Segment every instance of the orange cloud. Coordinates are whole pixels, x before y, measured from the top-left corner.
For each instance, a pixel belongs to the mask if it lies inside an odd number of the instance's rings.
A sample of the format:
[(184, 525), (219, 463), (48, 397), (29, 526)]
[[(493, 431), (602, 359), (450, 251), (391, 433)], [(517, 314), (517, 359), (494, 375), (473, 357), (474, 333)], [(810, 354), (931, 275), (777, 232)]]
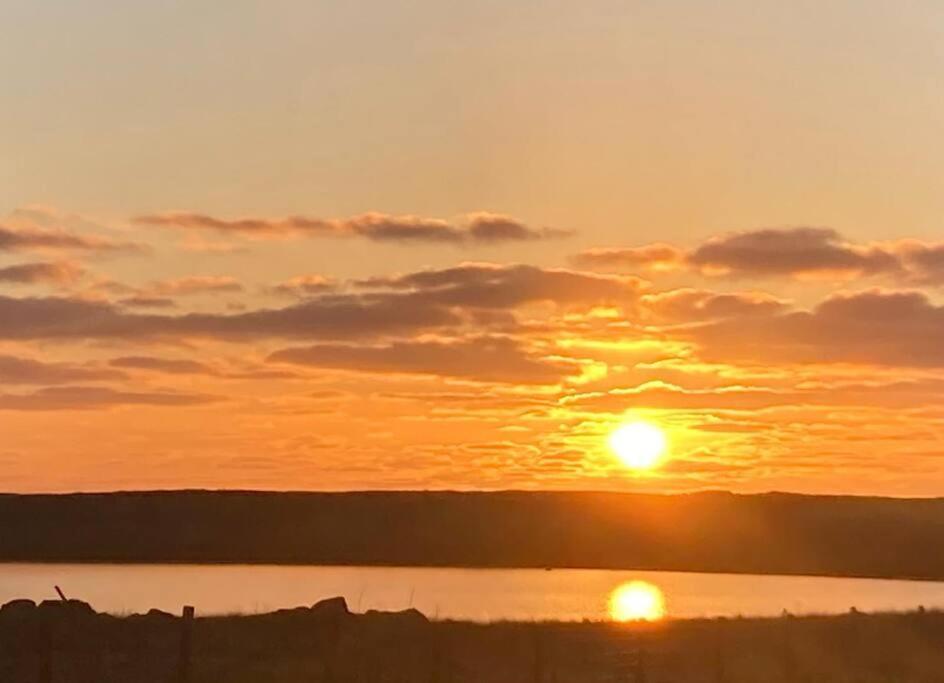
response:
[(262, 337), (316, 336), (327, 339), (339, 339), (383, 334), (414, 333), (421, 330), (458, 324), (462, 321), (456, 314), (441, 306), (401, 308), (401, 297), (378, 295), (324, 297), (281, 308), (257, 309), (243, 313), (162, 315), (133, 313), (107, 302), (63, 297), (29, 298), (0, 297), (0, 318), (7, 322), (0, 327), (0, 339), (86, 339), (119, 338), (128, 339), (206, 337), (225, 339), (256, 339)]
[(467, 339), (440, 341), (397, 342), (380, 346), (320, 345), (278, 351), (270, 357), (272, 361), (365, 372), (431, 374), (489, 382), (526, 383), (556, 383), (580, 370), (575, 363), (549, 359), (526, 349), (520, 342), (504, 337), (474, 337)]
[(304, 297), (316, 295), (331, 291), (339, 285), (334, 279), (319, 275), (302, 275), (290, 279), (267, 288), (269, 292), (274, 294), (300, 297)]
[(0, 252), (7, 251), (42, 250), (62, 250), (108, 252), (129, 251), (139, 251), (141, 246), (128, 242), (118, 242), (102, 237), (87, 235), (81, 235), (61, 230), (53, 230), (33, 227), (21, 228), (16, 228), (0, 225)]
[(766, 361), (817, 363), (859, 363), (908, 367), (944, 367), (944, 306), (935, 305), (923, 292), (872, 290), (831, 296), (809, 311), (787, 312), (736, 321), (718, 321), (691, 328), (691, 336), (709, 357)]
[(81, 278), (85, 270), (80, 266), (74, 263), (66, 261), (55, 262), (22, 263), (0, 268), (0, 283), (21, 284), (33, 284), (46, 283), (58, 285), (72, 284)]
[(78, 386), (48, 387), (27, 394), (0, 394), (0, 410), (29, 411), (74, 410), (89, 410), (112, 407), (137, 405), (175, 407), (206, 405), (220, 400), (212, 396), (174, 392), (159, 392), (125, 391), (104, 387)]
[(944, 243), (924, 243), (916, 240), (869, 244), (857, 244), (844, 239), (837, 231), (826, 228), (794, 227), (790, 228), (751, 230), (716, 236), (689, 250), (666, 244), (655, 244), (638, 247), (593, 249), (578, 253), (573, 259), (578, 265), (606, 271), (646, 268), (652, 270), (670, 270), (685, 269), (709, 276), (724, 276), (734, 278), (760, 278), (787, 277), (801, 279), (845, 280), (865, 276), (883, 276), (908, 284), (944, 284)]
[(189, 374), (214, 374), (214, 369), (202, 362), (188, 359), (168, 359), (145, 356), (127, 356), (109, 360), (109, 366), (122, 369), (155, 371), (163, 373), (188, 375)]
[(789, 303), (766, 293), (756, 292), (719, 293), (686, 288), (642, 296), (642, 306), (664, 320), (686, 323), (696, 321), (771, 314), (783, 311), (789, 308)]
[(65, 363), (49, 363), (30, 358), (0, 354), (0, 385), (48, 385), (67, 384), (73, 382), (83, 382), (120, 379), (124, 377), (123, 373), (112, 369)]
[(134, 222), (141, 224), (195, 230), (208, 230), (262, 239), (293, 237), (361, 237), (374, 242), (403, 243), (481, 244), (558, 238), (571, 234), (566, 231), (547, 228), (534, 228), (508, 216), (481, 212), (466, 215), (457, 224), (446, 220), (407, 215), (396, 216), (377, 212), (366, 213), (344, 219), (327, 219), (298, 216), (277, 219), (261, 218), (223, 219), (205, 214), (190, 212), (165, 212), (134, 217)]
[(619, 248), (596, 248), (583, 251), (573, 257), (574, 263), (579, 266), (607, 270), (615, 270), (634, 269), (640, 267), (655, 270), (674, 270), (686, 267), (686, 254), (684, 250), (673, 245), (662, 243), (657, 243), (639, 247)]
[(243, 287), (235, 278), (228, 276), (189, 276), (185, 277), (159, 281), (152, 284), (147, 288), (147, 292), (152, 292), (157, 295), (174, 296), (225, 292), (229, 293), (242, 291)]
[(838, 232), (830, 229), (801, 227), (782, 229), (767, 229), (735, 233), (711, 239), (695, 248), (687, 257), (687, 263), (703, 271), (741, 276), (802, 275), (853, 275), (896, 272), (901, 264), (894, 254), (880, 247), (854, 245), (843, 241)]
[(589, 305), (616, 304), (633, 305), (647, 285), (638, 278), (627, 276), (601, 275), (565, 269), (549, 269), (526, 265), (499, 265), (484, 263), (469, 263), (450, 268), (421, 271), (394, 277), (377, 277), (359, 281), (358, 286), (367, 289), (386, 289), (404, 293), (400, 295), (410, 302), (477, 308), (512, 308), (531, 303), (552, 303), (562, 307), (571, 304)]

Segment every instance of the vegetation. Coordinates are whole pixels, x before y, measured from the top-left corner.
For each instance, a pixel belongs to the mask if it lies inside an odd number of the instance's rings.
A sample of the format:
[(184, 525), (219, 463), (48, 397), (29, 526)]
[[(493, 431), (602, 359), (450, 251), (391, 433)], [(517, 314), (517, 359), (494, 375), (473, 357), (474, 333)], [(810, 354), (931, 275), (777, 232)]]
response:
[(746, 495), (707, 493), (674, 496), (573, 492), (458, 493), (454, 492), (282, 493), (183, 491), (175, 492), (0, 496), (0, 561), (218, 562), (465, 566), (629, 568), (750, 573), (791, 573), (848, 576), (944, 579), (944, 523), (944, 500), (816, 496), (784, 494)]
[(823, 617), (673, 621), (630, 625), (595, 623), (560, 624), (430, 622), (418, 612), (350, 614), (341, 599), (335, 599), (318, 605), (262, 615), (198, 618), (193, 622), (190, 666), (180, 669), (182, 619), (158, 612), (121, 618), (97, 613), (83, 603), (10, 603), (0, 610), (0, 680), (19, 683), (158, 682), (296, 683), (469, 682), (515, 681), (541, 683), (648, 681), (659, 683), (803, 683), (814, 680), (835, 683), (940, 682), (944, 664), (944, 614), (931, 612)]

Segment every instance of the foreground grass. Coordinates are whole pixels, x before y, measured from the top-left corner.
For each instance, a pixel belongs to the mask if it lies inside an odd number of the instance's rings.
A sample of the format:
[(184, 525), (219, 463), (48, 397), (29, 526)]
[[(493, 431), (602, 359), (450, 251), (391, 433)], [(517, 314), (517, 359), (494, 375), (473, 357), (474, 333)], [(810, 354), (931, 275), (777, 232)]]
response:
[[(727, 682), (944, 683), (944, 614), (936, 612), (759, 619), (686, 620), (626, 625), (599, 623), (558, 624), (429, 622), (418, 612), (350, 614), (341, 600), (333, 600), (306, 608), (256, 615), (196, 618), (192, 628), (191, 683), (289, 683), (524, 682), (544, 683), (636, 681), (652, 683)], [(32, 604), (18, 601), (0, 609), (0, 681), (31, 683), (175, 682), (180, 680), (181, 618), (159, 612), (121, 617), (96, 613), (81, 602)]]

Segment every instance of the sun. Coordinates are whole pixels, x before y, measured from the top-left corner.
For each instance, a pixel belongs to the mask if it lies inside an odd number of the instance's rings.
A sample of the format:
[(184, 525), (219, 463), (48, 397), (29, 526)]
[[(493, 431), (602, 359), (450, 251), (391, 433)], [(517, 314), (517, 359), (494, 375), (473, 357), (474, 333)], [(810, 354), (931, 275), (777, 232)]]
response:
[(665, 616), (665, 601), (661, 590), (656, 586), (645, 581), (636, 581), (624, 583), (614, 590), (610, 597), (609, 604), (610, 617), (616, 622), (641, 621), (655, 621), (661, 619)]
[(667, 439), (663, 430), (657, 426), (647, 422), (639, 421), (623, 425), (612, 432), (609, 438), (610, 447), (620, 460), (628, 467), (635, 470), (644, 470), (653, 468), (658, 465), (667, 449)]

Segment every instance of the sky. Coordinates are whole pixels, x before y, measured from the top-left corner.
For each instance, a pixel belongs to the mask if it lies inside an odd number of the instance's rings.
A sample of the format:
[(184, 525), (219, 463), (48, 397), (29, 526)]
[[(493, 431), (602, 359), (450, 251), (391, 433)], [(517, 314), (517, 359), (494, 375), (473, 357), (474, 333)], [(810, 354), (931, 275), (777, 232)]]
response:
[[(6, 0), (0, 17), (0, 490), (55, 491), (199, 487), (279, 489), (592, 489), (673, 492), (709, 489), (928, 496), (944, 487), (944, 30), (944, 4), (930, 0), (572, 2), (391, 0), (387, 2), (119, 2), (115, 0)], [(612, 430), (639, 419), (663, 428), (671, 446), (661, 468), (640, 474), (625, 469), (606, 444)]]

